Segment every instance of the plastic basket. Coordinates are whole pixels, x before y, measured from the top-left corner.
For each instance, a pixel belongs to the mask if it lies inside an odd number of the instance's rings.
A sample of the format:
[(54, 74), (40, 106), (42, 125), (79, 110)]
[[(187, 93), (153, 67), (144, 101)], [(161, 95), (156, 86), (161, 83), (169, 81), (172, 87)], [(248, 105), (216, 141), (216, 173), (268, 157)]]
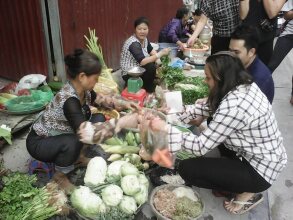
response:
[(117, 83), (114, 81), (108, 79), (104, 77), (99, 77), (98, 81), (95, 85), (94, 87), (94, 91), (97, 93), (100, 93), (105, 95), (116, 94), (119, 92)]
[(192, 218), (189, 218), (189, 220), (196, 220), (200, 218), (203, 214), (205, 210), (205, 206), (203, 201), (200, 196), (198, 192), (197, 192), (193, 189), (191, 187), (180, 185), (170, 184), (166, 184), (164, 185), (158, 186), (152, 190), (150, 197), (150, 205), (152, 210), (155, 214), (157, 218), (157, 220), (171, 220), (171, 219), (164, 216), (158, 211), (156, 209), (153, 202), (154, 198), (156, 194), (160, 189), (164, 189), (165, 188), (171, 190), (171, 191), (178, 187), (180, 187), (191, 188), (196, 196), (199, 200), (202, 206), (202, 210), (200, 214), (196, 217)]

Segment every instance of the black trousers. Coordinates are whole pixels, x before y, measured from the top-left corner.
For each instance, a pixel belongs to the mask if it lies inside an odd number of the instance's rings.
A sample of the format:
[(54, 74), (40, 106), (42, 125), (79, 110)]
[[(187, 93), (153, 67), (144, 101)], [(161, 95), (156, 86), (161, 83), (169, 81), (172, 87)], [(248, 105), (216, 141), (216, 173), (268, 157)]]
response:
[[(149, 63), (143, 66), (142, 67), (146, 70), (141, 77), (143, 81), (143, 85), (142, 87), (149, 93), (150, 93), (154, 92), (155, 88), (154, 80), (156, 76), (156, 68), (155, 63)], [(125, 87), (127, 87), (127, 82), (130, 77), (129, 75), (128, 75), (121, 76), (125, 82)]]
[(211, 40), (211, 53), (212, 55), (220, 51), (225, 51), (229, 50), (230, 38), (231, 37), (222, 37), (214, 35)]
[[(273, 54), (268, 65), (269, 68), (272, 72), (273, 73), (278, 66), (279, 66), (282, 61), (290, 51), (293, 47), (293, 34), (289, 34), (291, 35), (286, 35), (278, 38), (274, 48)], [(292, 96), (293, 94), (293, 75), (292, 77)]]
[(27, 138), (26, 143), (27, 149), (30, 155), (34, 158), (40, 161), (45, 162), (49, 162), (54, 163), (58, 166), (62, 167), (66, 167), (72, 165), (78, 158), (83, 145), (79, 140), (76, 134), (64, 134), (56, 136), (44, 137), (38, 136), (33, 129), (32, 129)]
[(259, 28), (257, 29), (260, 41), (259, 42), (257, 53), (258, 56), (264, 64), (268, 66), (269, 63), (271, 59), (273, 52), (273, 45), (275, 34), (275, 30), (268, 32)]
[(222, 144), (219, 148), (220, 152), (223, 157), (219, 158), (215, 158), (201, 157), (184, 160), (179, 164), (178, 171), (181, 177), (187, 182), (197, 187), (210, 189), (221, 190), (237, 193), (250, 192), (254, 192), (254, 193), (263, 191), (267, 189), (271, 186), (264, 178), (259, 175), (249, 163), (244, 159), (240, 160), (235, 154), (235, 152), (229, 150)]
[[(81, 150), (84, 144), (80, 142), (78, 136), (75, 134), (64, 134), (55, 136), (43, 137), (37, 135), (35, 131), (32, 128), (31, 131), (28, 135), (26, 142), (27, 149), (30, 155), (34, 158), (40, 161), (44, 162), (48, 162), (55, 163), (57, 166), (64, 167), (70, 166), (76, 162), (79, 156)], [(92, 123), (101, 122), (105, 122), (105, 116), (99, 113), (97, 114), (93, 114), (90, 120)]]

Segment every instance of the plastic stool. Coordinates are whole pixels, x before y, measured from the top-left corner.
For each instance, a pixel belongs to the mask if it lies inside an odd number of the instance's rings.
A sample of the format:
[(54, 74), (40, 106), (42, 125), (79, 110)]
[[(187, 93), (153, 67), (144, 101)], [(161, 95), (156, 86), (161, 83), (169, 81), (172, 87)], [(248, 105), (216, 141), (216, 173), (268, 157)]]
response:
[(45, 172), (48, 176), (48, 177), (50, 180), (53, 176), (55, 171), (54, 164), (55, 163), (47, 163), (39, 161), (35, 159), (31, 159), (31, 161), (29, 163), (29, 174), (31, 175), (35, 173), (36, 172)]
[(121, 96), (129, 100), (138, 101), (139, 104), (142, 108), (143, 106), (144, 102), (144, 98), (145, 99), (147, 94), (145, 89), (141, 89), (136, 93), (129, 93), (127, 89), (128, 88), (126, 88), (122, 91)]

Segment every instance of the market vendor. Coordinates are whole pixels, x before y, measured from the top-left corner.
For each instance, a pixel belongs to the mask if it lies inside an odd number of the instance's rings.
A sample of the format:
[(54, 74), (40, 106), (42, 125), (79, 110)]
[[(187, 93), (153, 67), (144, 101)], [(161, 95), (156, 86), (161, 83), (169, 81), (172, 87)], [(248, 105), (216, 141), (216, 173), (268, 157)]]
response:
[(130, 123), (132, 117), (128, 115), (118, 119), (112, 119), (103, 123), (93, 123), (89, 122), (91, 115), (89, 105), (95, 105), (118, 109), (118, 110), (129, 109), (134, 110), (138, 108), (137, 104), (123, 100), (118, 97), (110, 97), (95, 93), (93, 89), (101, 72), (101, 65), (96, 55), (86, 50), (76, 49), (74, 53), (66, 56), (65, 61), (67, 68), (68, 81), (56, 95), (33, 125), (26, 141), (27, 150), (32, 157), (40, 161), (54, 163), (56, 171), (53, 178), (68, 194), (74, 188), (65, 175), (74, 169), (74, 164), (79, 162), (86, 166), (90, 159), (80, 153), (85, 144), (96, 144), (113, 135), (114, 129), (118, 130)]
[[(168, 138), (168, 151), (172, 156), (182, 149), (193, 153), (199, 157), (184, 160), (180, 162), (178, 169), (180, 176), (187, 182), (199, 187), (216, 190), (232, 192), (233, 199), (224, 202), (224, 206), (227, 211), (234, 214), (241, 214), (253, 208), (263, 200), (261, 192), (267, 190), (277, 178), (287, 163), (287, 157), (282, 138), (271, 105), (266, 97), (252, 80), (251, 76), (246, 72), (239, 58), (233, 52), (221, 51), (207, 58), (205, 68), (206, 82), (209, 87), (210, 92), (206, 103), (198, 104), (178, 115), (182, 122), (186, 123), (199, 116), (213, 116), (206, 130), (197, 136), (191, 133), (184, 133), (160, 119), (154, 118), (150, 120), (150, 128), (154, 131), (165, 132)], [(200, 157), (213, 149), (220, 146), (226, 150), (221, 152), (221, 158)], [(164, 166), (163, 160), (158, 160), (159, 165)]]
[(156, 66), (155, 62), (163, 56), (168, 54), (170, 50), (169, 48), (166, 48), (157, 53), (153, 48), (150, 42), (147, 38), (149, 30), (149, 22), (147, 18), (143, 17), (138, 17), (134, 22), (134, 34), (129, 38), (125, 42), (122, 49), (120, 63), (121, 68), (122, 72), (122, 77), (126, 84), (130, 76), (127, 74), (127, 70), (133, 67), (141, 66), (146, 70), (141, 77), (143, 81), (143, 88), (149, 93), (154, 92), (155, 86), (154, 81), (156, 74)]
[(179, 49), (183, 51), (184, 47), (184, 43), (188, 40), (188, 33), (187, 29), (185, 29), (186, 24), (189, 17), (189, 12), (188, 8), (184, 7), (178, 9), (176, 13), (176, 17), (171, 19), (161, 30), (159, 34), (159, 37), (158, 42), (161, 43), (173, 43), (177, 45)]

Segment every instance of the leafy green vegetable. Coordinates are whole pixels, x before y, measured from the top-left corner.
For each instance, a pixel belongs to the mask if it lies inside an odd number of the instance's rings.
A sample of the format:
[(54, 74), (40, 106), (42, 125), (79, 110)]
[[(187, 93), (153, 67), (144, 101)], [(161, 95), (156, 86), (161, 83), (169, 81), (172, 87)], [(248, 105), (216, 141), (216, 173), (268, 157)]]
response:
[(133, 220), (135, 216), (132, 214), (127, 214), (120, 209), (121, 208), (116, 207), (112, 207), (104, 213), (100, 213), (97, 215), (96, 215), (94, 219), (101, 220)]
[(0, 219), (7, 219), (16, 220), (21, 219), (22, 212), (24, 212), (26, 206), (36, 194), (38, 194), (39, 190), (33, 186), (37, 179), (35, 175), (29, 176), (18, 172), (16, 173), (12, 173), (5, 176), (2, 179), (4, 186), (3, 190), (0, 193)]
[(164, 81), (168, 89), (169, 88), (173, 88), (175, 84), (185, 79), (185, 77), (181, 68), (173, 67), (169, 66), (170, 58), (167, 56), (163, 56), (162, 58), (161, 56), (162, 65), (160, 69), (159, 77)]
[(203, 98), (208, 96), (209, 92), (207, 84), (204, 82), (204, 78), (199, 76), (197, 77), (187, 77), (179, 83), (175, 85), (175, 90), (180, 91), (181, 91), (183, 100), (183, 102), (185, 105), (194, 104), (197, 99)]
[[(200, 202), (195, 202), (190, 199), (186, 197), (182, 197), (182, 198), (177, 199), (176, 206), (176, 210), (174, 214), (173, 219), (176, 220), (185, 219), (194, 218), (200, 215), (202, 211), (202, 206)], [(186, 217), (188, 218), (185, 218)]]
[(7, 142), (8, 143), (11, 145), (12, 143), (11, 139), (12, 137), (11, 133), (11, 129), (5, 125), (1, 125), (0, 130), (0, 137), (3, 137)]

